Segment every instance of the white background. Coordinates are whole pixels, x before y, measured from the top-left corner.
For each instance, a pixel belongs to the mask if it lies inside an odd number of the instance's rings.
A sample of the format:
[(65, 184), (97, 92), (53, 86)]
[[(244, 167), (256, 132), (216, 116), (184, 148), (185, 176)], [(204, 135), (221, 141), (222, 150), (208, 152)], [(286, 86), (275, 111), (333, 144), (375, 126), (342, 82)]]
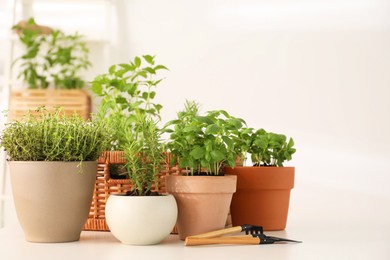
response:
[(169, 0), (165, 1), (134, 0), (130, 1), (119, 1), (121, 12), (126, 12), (126, 17), (119, 20), (116, 62), (125, 62), (135, 55), (148, 53), (157, 55), (157, 61), (171, 68), (158, 90), (157, 99), (164, 105), (163, 120), (168, 121), (182, 108), (186, 99), (195, 100), (202, 104), (203, 111), (211, 109), (225, 109), (233, 115), (244, 118), (250, 126), (285, 134), (294, 138), (297, 150), (296, 154), (288, 165), (296, 166), (296, 190), (303, 181), (390, 198), (390, 148), (390, 2), (375, 0), (346, 0), (330, 1), (320, 0), (268, 1), (260, 0), (223, 1), (219, 0), (195, 1)]

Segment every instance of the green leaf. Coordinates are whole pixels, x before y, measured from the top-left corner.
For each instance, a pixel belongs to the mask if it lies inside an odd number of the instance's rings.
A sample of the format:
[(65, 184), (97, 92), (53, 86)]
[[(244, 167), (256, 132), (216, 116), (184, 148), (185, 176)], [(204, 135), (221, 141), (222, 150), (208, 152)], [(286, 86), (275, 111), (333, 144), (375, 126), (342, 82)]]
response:
[(137, 68), (140, 67), (141, 63), (141, 59), (139, 57), (135, 57), (134, 59), (134, 63)]
[(294, 145), (294, 140), (291, 138), (290, 137), (287, 147), (288, 149), (293, 147)]
[(208, 134), (217, 134), (220, 129), (216, 124), (212, 124), (212, 125), (207, 126), (205, 133)]
[(225, 157), (224, 153), (220, 152), (222, 151), (217, 150), (213, 150), (212, 152), (211, 150), (211, 156), (214, 161), (221, 161), (225, 159)]
[(225, 142), (229, 149), (232, 149), (234, 146), (234, 142), (227, 136), (222, 136), (223, 141)]
[(200, 129), (198, 127), (194, 126), (187, 126), (183, 128), (183, 132), (192, 132), (197, 131)]
[(120, 64), (118, 65), (127, 71), (132, 71), (135, 69), (129, 64), (121, 63), (123, 64)]
[(195, 119), (203, 123), (208, 124), (213, 124), (213, 122), (210, 118), (203, 116), (196, 116)]
[(115, 103), (122, 104), (127, 104), (127, 99), (123, 97), (119, 96), (121, 97), (117, 97), (115, 101), (117, 102)]
[(153, 104), (153, 105), (157, 111), (159, 114), (159, 112), (162, 108), (163, 106), (159, 104)]
[(142, 94), (142, 98), (146, 100), (148, 99), (148, 93), (147, 92), (143, 92)]
[(144, 70), (152, 74), (156, 74), (156, 72), (153, 68), (149, 67), (145, 67)]
[(147, 63), (151, 64), (149, 65), (154, 65), (154, 56), (148, 55), (144, 55), (143, 57)]
[(237, 129), (240, 129), (242, 126), (242, 121), (236, 118), (232, 118), (227, 120), (228, 124), (232, 126)]
[(204, 147), (200, 147), (198, 146), (194, 148), (190, 153), (190, 154), (193, 158), (197, 160), (201, 158), (205, 155), (205, 151)]
[(156, 93), (157, 92), (152, 91), (149, 93), (149, 97), (152, 99), (155, 97)]
[(163, 69), (164, 70), (169, 70), (166, 66), (162, 65), (158, 65), (154, 67), (154, 69), (155, 71)]
[(91, 88), (94, 93), (100, 96), (102, 96), (102, 86), (101, 84), (96, 82), (92, 82), (92, 84)]

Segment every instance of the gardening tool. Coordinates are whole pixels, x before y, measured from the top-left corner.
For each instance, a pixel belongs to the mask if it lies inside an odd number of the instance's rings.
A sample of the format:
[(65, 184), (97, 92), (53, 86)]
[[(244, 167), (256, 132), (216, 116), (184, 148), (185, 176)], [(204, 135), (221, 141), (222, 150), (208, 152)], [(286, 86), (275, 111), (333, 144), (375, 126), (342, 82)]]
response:
[[(185, 245), (188, 246), (200, 245), (221, 244), (271, 244), (281, 242), (290, 242), (301, 243), (301, 241), (292, 240), (270, 236), (266, 236), (263, 232), (263, 228), (261, 226), (243, 225), (219, 230), (188, 237), (185, 240)], [(237, 233), (245, 231), (246, 235), (236, 236), (222, 236), (224, 235)]]

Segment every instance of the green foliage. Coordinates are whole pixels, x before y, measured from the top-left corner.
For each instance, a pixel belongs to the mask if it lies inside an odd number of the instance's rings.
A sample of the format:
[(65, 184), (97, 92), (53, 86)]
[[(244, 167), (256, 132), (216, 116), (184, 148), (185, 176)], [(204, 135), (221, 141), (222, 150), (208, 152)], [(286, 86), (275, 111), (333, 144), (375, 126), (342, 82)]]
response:
[(109, 68), (108, 73), (96, 76), (92, 83), (92, 91), (98, 96), (102, 97), (99, 113), (103, 116), (107, 117), (114, 129), (113, 144), (113, 149), (121, 149), (122, 144), (127, 142), (123, 129), (127, 127), (132, 128), (137, 120), (138, 114), (150, 117), (150, 120), (160, 120), (160, 111), (163, 105), (153, 102), (156, 94), (155, 89), (162, 79), (156, 77), (159, 70), (168, 70), (164, 65), (155, 65), (155, 57), (150, 55), (145, 55), (141, 57), (135, 57), (134, 60), (126, 64), (113, 65)]
[(0, 142), (0, 146), (3, 147), (12, 161), (92, 161), (97, 160), (101, 152), (108, 148), (109, 140), (109, 135), (106, 129), (106, 122), (99, 120), (86, 121), (77, 115), (67, 116), (59, 109), (51, 113), (41, 107), (39, 116), (35, 116), (31, 114), (26, 115), (22, 121), (15, 121), (7, 124), (1, 135)]
[[(72, 35), (68, 35), (58, 30), (53, 31), (50, 35), (42, 34), (39, 31), (16, 25), (12, 29), (20, 31), (19, 38), (21, 42), (25, 47), (26, 52), (22, 56), (17, 58), (13, 63), (20, 61), (20, 72), (17, 78), (22, 78), (28, 85), (30, 89), (48, 88), (50, 82), (54, 81), (55, 88), (62, 89), (80, 89), (85, 85), (80, 73), (91, 65), (88, 59), (88, 55), (89, 51), (83, 41), (81, 36), (77, 34)], [(32, 26), (36, 25), (34, 19), (30, 18), (26, 24)]]
[(148, 195), (154, 183), (157, 188), (157, 176), (161, 169), (164, 158), (163, 154), (164, 150), (160, 140), (161, 131), (157, 128), (156, 123), (144, 114), (137, 113), (134, 127), (130, 128), (130, 127), (125, 128), (125, 140), (124, 149), (125, 157), (127, 162), (125, 166), (128, 172), (129, 177), (133, 184), (133, 194), (140, 196)]
[(170, 133), (170, 139), (167, 146), (174, 157), (173, 163), (179, 162), (179, 167), (189, 169), (191, 174), (204, 172), (208, 175), (219, 175), (222, 166), (227, 165), (234, 167), (238, 153), (238, 151), (234, 140), (238, 139), (238, 135), (239, 131), (245, 124), (244, 120), (233, 117), (223, 110), (209, 111), (203, 116), (199, 115), (199, 108), (196, 103), (187, 101), (184, 111), (178, 113), (177, 119), (171, 121), (166, 124), (164, 131)]
[(294, 147), (294, 142), (291, 137), (288, 141), (285, 135), (268, 132), (267, 133), (264, 129), (260, 129), (245, 136), (242, 140), (246, 140), (246, 144), (250, 143), (249, 147), (245, 145), (245, 149), (251, 154), (251, 158), (254, 166), (283, 166), (283, 163), (292, 159), (292, 155), (297, 151)]

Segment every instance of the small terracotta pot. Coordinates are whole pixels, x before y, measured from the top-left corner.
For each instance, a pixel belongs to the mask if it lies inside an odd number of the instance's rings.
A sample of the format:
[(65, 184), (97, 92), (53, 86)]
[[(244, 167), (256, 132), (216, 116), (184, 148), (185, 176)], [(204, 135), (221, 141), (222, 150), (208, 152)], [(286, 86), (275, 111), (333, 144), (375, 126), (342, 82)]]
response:
[(79, 240), (82, 228), (87, 219), (92, 197), (95, 182), (97, 167), (97, 161), (89, 162), (55, 162), (38, 161), (32, 162), (12, 161), (9, 163), (12, 189), (17, 216), (25, 235), (26, 240), (32, 242), (69, 242)]
[(263, 226), (264, 230), (283, 230), (286, 226), (289, 205), (290, 191), (294, 186), (294, 167), (234, 167), (236, 168), (225, 167), (225, 174), (237, 175), (237, 191), (234, 195), (232, 200), (231, 211), (233, 226), (248, 224), (253, 225)]
[(166, 184), (167, 192), (174, 196), (178, 205), (178, 214), (177, 227), (180, 239), (183, 240), (188, 236), (195, 235), (215, 230), (224, 228), (225, 226), (233, 193), (236, 191), (236, 176), (178, 176), (170, 175), (166, 177)]

